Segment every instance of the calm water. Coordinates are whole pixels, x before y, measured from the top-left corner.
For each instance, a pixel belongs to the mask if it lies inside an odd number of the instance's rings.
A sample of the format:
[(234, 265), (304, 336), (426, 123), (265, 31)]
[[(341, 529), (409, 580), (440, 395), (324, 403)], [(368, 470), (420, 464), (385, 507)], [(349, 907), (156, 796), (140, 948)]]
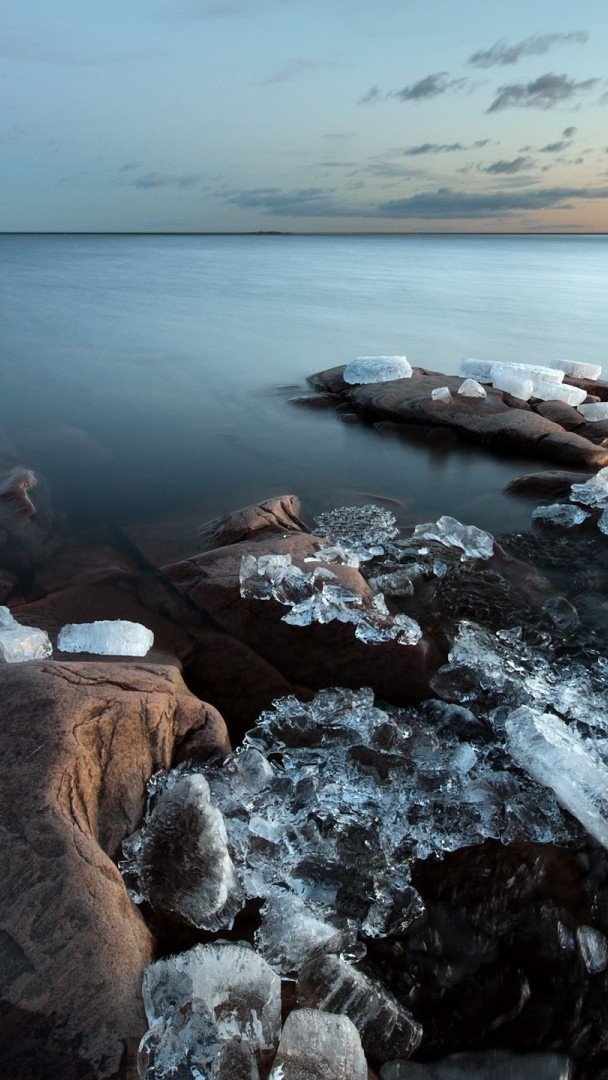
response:
[(0, 302), (2, 314), (0, 429), (11, 441), (23, 463), (45, 474), (55, 498), (77, 518), (103, 517), (120, 523), (161, 521), (189, 513), (203, 520), (216, 513), (281, 492), (298, 492), (307, 517), (364, 491), (402, 501), (401, 521), (418, 521), (446, 512), (495, 531), (528, 523), (531, 504), (500, 495), (508, 480), (529, 468), (529, 461), (496, 458), (469, 447), (442, 453), (340, 423), (334, 413), (299, 409), (288, 403), (310, 373), (366, 353), (405, 353), (412, 362), (453, 373), (461, 356), (541, 362), (558, 356), (603, 363), (607, 337), (608, 237), (16, 237), (0, 236)]

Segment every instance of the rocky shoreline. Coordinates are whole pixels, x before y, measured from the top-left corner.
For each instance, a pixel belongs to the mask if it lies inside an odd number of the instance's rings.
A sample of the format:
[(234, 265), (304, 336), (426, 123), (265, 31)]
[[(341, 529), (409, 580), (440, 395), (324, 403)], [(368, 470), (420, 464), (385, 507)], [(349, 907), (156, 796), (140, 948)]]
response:
[[(605, 649), (608, 603), (608, 553), (596, 523), (601, 505), (577, 496), (590, 516), (570, 528), (548, 523), (499, 539), (448, 518), (400, 532), (378, 507), (337, 509), (307, 528), (296, 495), (278, 496), (201, 527), (186, 560), (155, 568), (116, 530), (76, 533), (52, 511), (51, 499), (30, 471), (15, 468), (0, 486), (0, 599), (19, 623), (47, 631), (55, 650), (51, 659), (1, 664), (3, 743), (0, 813), (4, 871), (0, 918), (4, 975), (0, 1015), (0, 1076), (132, 1079), (142, 1077), (317, 1080), (446, 1080), (463, 1076), (598, 1080), (608, 1076), (608, 858), (602, 838), (603, 798), (575, 768), (573, 796), (559, 786), (573, 759), (585, 761), (591, 785), (608, 774)], [(457, 400), (457, 379), (417, 369), (410, 380), (350, 387), (339, 368), (312, 377), (323, 403), (400, 432), (444, 429), (503, 452), (516, 450), (577, 469), (524, 476), (512, 487), (536, 498), (568, 500), (608, 462), (603, 421), (590, 424), (563, 402), (525, 407), (498, 390), (483, 399)], [(145, 658), (62, 654), (55, 648), (62, 625), (118, 618), (139, 622), (154, 632), (154, 647)], [(451, 387), (452, 401), (433, 401), (431, 390)], [(608, 401), (608, 384), (593, 383), (593, 396)], [(561, 755), (553, 763), (548, 748), (557, 738)]]

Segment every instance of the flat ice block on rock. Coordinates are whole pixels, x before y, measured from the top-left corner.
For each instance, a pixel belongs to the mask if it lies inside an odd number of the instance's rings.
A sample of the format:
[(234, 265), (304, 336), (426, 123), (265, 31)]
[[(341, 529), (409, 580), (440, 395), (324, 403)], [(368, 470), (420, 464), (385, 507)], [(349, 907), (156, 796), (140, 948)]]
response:
[(277, 1054), (269, 1080), (367, 1080), (368, 1070), (358, 1031), (349, 1018), (315, 1009), (296, 1009), (289, 1014), (283, 1028)]
[(587, 379), (593, 381), (597, 381), (602, 371), (601, 365), (596, 365), (565, 360), (558, 359), (549, 361), (548, 367), (559, 370), (569, 377), (577, 379)]
[(88, 653), (100, 655), (118, 655), (145, 656), (155, 642), (153, 632), (141, 624), (125, 620), (100, 620), (92, 623), (68, 624), (61, 629), (58, 638), (58, 649), (64, 652), (75, 653)]
[(578, 410), (585, 419), (589, 422), (597, 422), (603, 420), (608, 419), (608, 402), (597, 402), (588, 404), (577, 403)]
[(547, 506), (540, 506), (535, 508), (532, 513), (532, 520), (541, 521), (557, 527), (568, 528), (582, 524), (590, 515), (581, 508), (570, 503), (566, 504), (561, 504), (558, 503)]
[(491, 370), (493, 365), (493, 361), (485, 361), (472, 358), (460, 360), (457, 374), (464, 378), (470, 378), (480, 383), (491, 383)]
[(508, 748), (515, 761), (530, 775), (540, 783), (552, 789), (558, 800), (602, 846), (608, 849), (608, 768), (586, 748), (581, 738), (556, 716), (523, 705), (507, 718), (505, 725), (508, 739)]
[[(578, 387), (564, 384), (560, 384), (542, 379), (533, 379), (533, 396), (544, 401), (551, 401), (555, 400), (563, 402), (574, 407), (580, 406), (587, 395), (587, 391)], [(608, 409), (605, 415), (608, 416)]]
[(344, 381), (350, 384), (359, 384), (374, 383), (406, 378), (412, 378), (412, 368), (405, 356), (361, 356), (348, 363), (345, 368), (343, 375)]
[(437, 401), (448, 401), (452, 399), (451, 393), (448, 387), (444, 386), (445, 387), (439, 387), (432, 390), (431, 395), (432, 400)]
[(501, 361), (492, 365), (491, 373), (493, 379), (494, 373), (506, 370), (532, 380), (542, 380), (558, 384), (563, 382), (564, 376), (563, 372), (553, 368), (541, 365), (528, 364), (517, 362)]
[(466, 378), (458, 389), (458, 394), (465, 397), (478, 398), (487, 398), (487, 393), (483, 386), (477, 381), (471, 378)]
[(8, 663), (17, 663), (50, 657), (53, 650), (47, 633), (37, 628), (24, 626), (14, 619), (8, 607), (0, 606), (0, 659)]
[(508, 370), (493, 372), (492, 383), (493, 387), (521, 400), (526, 401), (532, 396), (533, 390), (533, 383), (531, 379), (523, 377), (519, 373)]
[(395, 1061), (385, 1064), (380, 1071), (380, 1080), (570, 1080), (572, 1073), (572, 1063), (566, 1055), (548, 1053), (528, 1054), (513, 1054), (499, 1049), (455, 1054), (435, 1062), (420, 1064), (407, 1061)]
[(450, 516), (444, 515), (438, 519), (436, 523), (424, 523), (416, 526), (412, 536), (412, 541), (425, 540), (435, 541), (446, 547), (453, 547), (462, 549), (463, 553), (461, 557), (462, 562), (466, 558), (492, 558), (494, 547), (493, 537), (488, 533), (472, 525), (465, 525)]

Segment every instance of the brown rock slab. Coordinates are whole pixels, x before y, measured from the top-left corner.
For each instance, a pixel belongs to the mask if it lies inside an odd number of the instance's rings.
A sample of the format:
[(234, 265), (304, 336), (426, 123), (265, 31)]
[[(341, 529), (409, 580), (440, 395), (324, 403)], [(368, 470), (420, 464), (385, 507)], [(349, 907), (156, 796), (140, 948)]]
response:
[(253, 504), (219, 517), (204, 525), (197, 533), (198, 550), (209, 550), (220, 546), (236, 543), (259, 532), (269, 529), (279, 532), (298, 532), (307, 531), (299, 517), (301, 506), (297, 496), (290, 494), (272, 498), (258, 504)]
[(142, 816), (146, 782), (153, 772), (183, 758), (227, 751), (229, 745), (222, 717), (189, 693), (176, 667), (149, 664), (140, 660), (137, 664), (41, 661), (0, 667), (2, 710), (0, 808), (0, 852), (2, 889), (0, 904), (2, 999), (0, 1010), (0, 1056), (12, 1080), (49, 1076), (73, 1078), (135, 1077), (136, 1046), (146, 1027), (140, 991), (143, 971), (153, 955), (153, 938), (128, 896), (114, 861), (123, 838), (135, 829)]
[(504, 492), (512, 494), (522, 494), (544, 498), (564, 499), (569, 496), (572, 484), (585, 482), (594, 475), (590, 472), (579, 472), (559, 470), (550, 470), (545, 472), (529, 473), (516, 478), (506, 485)]

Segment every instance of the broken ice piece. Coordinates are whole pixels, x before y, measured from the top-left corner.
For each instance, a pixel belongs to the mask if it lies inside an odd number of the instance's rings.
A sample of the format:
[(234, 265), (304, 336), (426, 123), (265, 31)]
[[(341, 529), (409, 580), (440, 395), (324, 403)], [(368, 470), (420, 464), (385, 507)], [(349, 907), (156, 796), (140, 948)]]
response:
[(608, 941), (602, 932), (590, 926), (583, 925), (577, 928), (576, 936), (580, 952), (588, 971), (593, 974), (603, 971), (608, 967)]
[(277, 1054), (269, 1080), (367, 1080), (368, 1072), (359, 1034), (351, 1020), (346, 1015), (337, 1015), (316, 1009), (296, 1009), (289, 1014), (283, 1028)]
[(577, 379), (587, 379), (595, 382), (601, 374), (602, 370), (601, 365), (575, 362), (566, 360), (557, 359), (548, 362), (548, 367), (563, 371), (569, 377)]
[(451, 393), (447, 385), (442, 387), (438, 387), (432, 390), (431, 395), (431, 399), (435, 401), (448, 401), (452, 399)]
[(399, 1057), (408, 1057), (421, 1042), (422, 1029), (412, 1016), (390, 993), (339, 956), (330, 954), (315, 954), (301, 970), (297, 984), (298, 1003), (349, 1016), (359, 1032), (364, 1050), (382, 1062)]
[(131, 850), (138, 853), (129, 861), (128, 870), (138, 876), (137, 896), (148, 900), (155, 912), (175, 916), (185, 924), (210, 931), (231, 929), (236, 915), (243, 905), (244, 896), (228, 851), (226, 831), (221, 811), (211, 803), (208, 783), (201, 774), (186, 775), (163, 791), (150, 814), (146, 823), (126, 847), (127, 859)]
[(341, 951), (353, 945), (355, 934), (340, 930), (328, 922), (322, 920), (300, 899), (292, 893), (283, 890), (269, 896), (261, 912), (262, 918), (260, 928), (256, 931), (255, 940), (258, 951), (278, 973), (286, 975), (299, 970), (311, 953), (320, 948), (324, 951)]
[(464, 359), (460, 361), (457, 374), (461, 377), (466, 378), (470, 378), (480, 383), (491, 383), (491, 369), (493, 365), (493, 361), (485, 361), (471, 358), (469, 359)]
[(533, 380), (533, 396), (544, 401), (561, 401), (573, 407), (580, 407), (587, 394), (586, 390), (580, 388), (575, 386), (557, 384), (552, 381), (537, 378)]
[(410, 1061), (390, 1061), (380, 1069), (380, 1080), (569, 1080), (572, 1075), (572, 1063), (566, 1055), (546, 1053), (515, 1054), (505, 1051), (492, 1049), (483, 1051), (458, 1053), (430, 1063), (414, 1063)]
[(466, 378), (458, 389), (458, 394), (462, 396), (474, 398), (486, 398), (487, 394), (483, 386), (477, 381), (471, 378)]
[(532, 520), (539, 521), (559, 527), (568, 528), (582, 524), (590, 515), (581, 508), (572, 504), (563, 504), (557, 503), (546, 506), (538, 506), (532, 512)]
[(596, 422), (608, 419), (608, 402), (596, 402), (587, 404), (577, 403), (577, 409), (588, 422)]
[(604, 467), (598, 471), (598, 473), (587, 481), (583, 483), (571, 485), (570, 500), (583, 505), (602, 509), (608, 507), (608, 467)]
[(60, 651), (72, 653), (89, 653), (101, 655), (118, 655), (145, 656), (154, 643), (154, 633), (141, 624), (125, 620), (101, 620), (90, 623), (67, 624), (59, 632), (57, 644)]
[(30, 660), (43, 659), (52, 655), (52, 647), (47, 632), (34, 627), (24, 626), (14, 619), (8, 607), (0, 606), (0, 659), (8, 663), (18, 663)]
[(472, 525), (465, 525), (450, 516), (441, 516), (436, 523), (424, 523), (416, 526), (412, 536), (412, 540), (433, 540), (447, 547), (454, 547), (462, 549), (461, 561), (467, 558), (478, 558), (487, 559), (493, 556), (494, 541), (490, 534)]
[(527, 378), (516, 372), (511, 371), (507, 369), (494, 372), (493, 367), (492, 380), (492, 386), (497, 389), (507, 393), (521, 400), (526, 401), (532, 396), (533, 390), (533, 383), (531, 379)]
[(198, 945), (186, 952), (153, 963), (145, 971), (143, 985), (143, 998), (148, 1022), (153, 1026), (160, 1020), (177, 1012), (190, 1001), (197, 999), (205, 1003), (217, 1028), (217, 1042), (227, 1042), (234, 1037), (246, 1040), (256, 1054), (274, 1052), (278, 1044), (281, 1018), (281, 979), (247, 942), (216, 942), (208, 945)]
[(398, 535), (398, 529), (395, 517), (392, 513), (373, 504), (367, 504), (363, 506), (349, 506), (339, 507), (318, 516), (314, 521), (315, 531), (350, 550), (354, 550), (361, 555), (361, 549), (379, 548), (378, 554), (382, 554), (382, 545)]
[(343, 378), (346, 383), (353, 384), (363, 384), (389, 381), (412, 377), (412, 368), (405, 356), (360, 356), (347, 364), (343, 373)]
[(528, 364), (520, 362), (502, 361), (493, 365), (491, 373), (492, 379), (496, 373), (508, 372), (515, 374), (522, 378), (530, 379), (534, 382), (539, 379), (558, 384), (562, 384), (564, 377), (564, 373), (557, 369), (542, 365)]
[(583, 743), (579, 735), (556, 716), (522, 705), (508, 717), (505, 723), (509, 750), (516, 762), (539, 783), (552, 789), (560, 802), (603, 847), (608, 848), (608, 770), (599, 758), (595, 758)]

